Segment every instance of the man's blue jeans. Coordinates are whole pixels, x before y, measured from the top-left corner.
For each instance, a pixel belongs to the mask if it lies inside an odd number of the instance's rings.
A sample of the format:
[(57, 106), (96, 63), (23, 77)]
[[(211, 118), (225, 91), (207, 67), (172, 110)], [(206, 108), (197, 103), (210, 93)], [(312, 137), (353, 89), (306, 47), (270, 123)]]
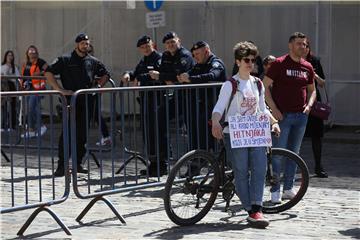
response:
[(234, 173), (236, 193), (237, 193), (241, 201), (242, 205), (246, 211), (250, 211), (252, 209), (252, 205), (257, 205), (262, 206), (266, 172), (267, 164), (266, 147), (238, 148), (231, 148), (230, 138), (229, 134), (224, 133), (224, 140), (226, 151), (226, 155), (229, 164), (230, 162)]
[[(282, 121), (279, 121), (279, 124), (281, 132), (280, 137), (273, 137), (272, 139), (274, 148), (284, 148), (292, 151), (299, 154), (300, 149), (302, 141), (305, 131), (307, 123), (308, 117), (305, 113), (297, 112), (299, 113), (284, 113), (283, 115), (284, 117)], [(282, 165), (283, 161), (279, 158), (272, 158), (272, 165), (274, 174), (279, 178), (283, 169), (284, 175), (284, 183), (283, 190), (291, 190), (293, 186), (295, 173), (296, 173), (296, 164), (291, 161), (287, 161)], [(274, 192), (280, 190), (280, 184), (271, 187), (271, 192)]]

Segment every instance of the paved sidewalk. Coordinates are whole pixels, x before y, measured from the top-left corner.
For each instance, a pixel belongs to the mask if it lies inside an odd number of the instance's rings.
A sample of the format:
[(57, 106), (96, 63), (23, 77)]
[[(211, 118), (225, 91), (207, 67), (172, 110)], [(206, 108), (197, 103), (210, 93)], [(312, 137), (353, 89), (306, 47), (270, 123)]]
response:
[[(280, 214), (266, 215), (272, 221), (267, 229), (254, 229), (247, 226), (245, 212), (240, 210), (239, 201), (235, 196), (230, 207), (238, 213), (233, 217), (223, 211), (225, 204), (219, 197), (214, 207), (204, 219), (194, 226), (186, 227), (178, 227), (168, 219), (163, 208), (162, 193), (162, 188), (153, 188), (113, 195), (108, 197), (126, 220), (126, 225), (121, 223), (104, 203), (98, 202), (83, 219), (83, 224), (76, 223), (75, 219), (90, 200), (77, 199), (72, 192), (70, 198), (62, 204), (51, 207), (69, 228), (73, 235), (68, 237), (47, 213), (40, 213), (25, 233), (25, 238), (54, 239), (141, 239), (145, 238), (162, 239), (317, 239), (360, 239), (360, 185), (359, 181), (360, 173), (360, 134), (355, 133), (356, 128), (336, 128), (326, 133), (323, 152), (324, 165), (330, 176), (327, 180), (313, 177), (313, 159), (311, 151), (311, 143), (307, 138), (304, 142), (301, 155), (307, 162), (311, 173), (310, 186), (303, 200), (291, 210)], [(16, 233), (34, 210), (27, 210), (1, 215), (1, 239), (17, 239)]]

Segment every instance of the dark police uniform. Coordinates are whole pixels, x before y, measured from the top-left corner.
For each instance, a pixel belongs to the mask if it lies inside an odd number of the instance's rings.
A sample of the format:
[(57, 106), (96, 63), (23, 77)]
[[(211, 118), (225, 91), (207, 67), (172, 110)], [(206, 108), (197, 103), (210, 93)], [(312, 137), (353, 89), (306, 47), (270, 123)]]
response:
[[(67, 54), (57, 58), (45, 71), (50, 72), (55, 75), (60, 74), (61, 82), (64, 89), (75, 91), (82, 89), (87, 89), (97, 85), (95, 81), (95, 76), (100, 77), (106, 75), (111, 76), (104, 65), (97, 59), (91, 55), (87, 55), (84, 57), (80, 57), (75, 50), (70, 54)], [(77, 163), (78, 167), (81, 166), (82, 159), (86, 152), (85, 146), (86, 140), (86, 106), (85, 95), (81, 95), (77, 98), (76, 109), (76, 127), (77, 149)], [(59, 160), (58, 167), (63, 166), (64, 157), (63, 146), (63, 134), (61, 133), (59, 141)], [(90, 108), (93, 106), (91, 97), (87, 97), (88, 105), (88, 111), (92, 112)], [(67, 104), (69, 104), (71, 96), (67, 96)]]
[(189, 76), (189, 78), (192, 84), (196, 84), (214, 82), (222, 82), (226, 81), (226, 77), (225, 66), (222, 60), (214, 55), (212, 54), (211, 54), (207, 62), (203, 64), (197, 64), (188, 72)]
[(180, 47), (175, 54), (176, 55), (171, 55), (171, 53), (167, 51), (164, 52), (161, 61), (159, 81), (163, 83), (164, 85), (165, 81), (171, 81), (174, 83), (178, 83), (177, 79), (177, 75), (187, 72), (195, 65), (195, 63), (192, 57), (192, 55), (188, 50), (183, 47)]
[[(147, 152), (151, 163), (149, 167), (149, 176), (157, 176), (157, 161), (159, 156), (160, 165), (159, 167), (161, 175), (166, 172), (166, 166), (165, 159), (167, 155), (167, 141), (165, 123), (166, 118), (162, 94), (158, 91), (149, 91), (145, 92), (140, 92), (140, 100), (142, 120), (143, 136), (147, 146)], [(153, 86), (162, 84), (160, 82), (152, 79), (149, 74), (150, 70), (160, 71), (161, 60), (162, 54), (154, 50), (149, 56), (144, 56), (136, 66), (135, 71), (127, 72), (130, 76), (131, 80), (137, 79), (141, 86)], [(146, 171), (141, 170), (141, 174), (146, 174)], [(159, 152), (157, 152), (157, 146), (159, 146)], [(155, 131), (158, 130), (158, 135)]]
[(130, 79), (133, 80), (136, 78), (140, 83), (141, 86), (149, 86), (156, 85), (159, 83), (158, 82), (150, 78), (149, 71), (154, 70), (158, 71), (160, 70), (161, 60), (162, 54), (156, 51), (154, 51), (148, 56), (144, 56), (137, 65), (135, 69), (135, 71), (130, 71), (126, 72), (130, 75)]
[[(190, 71), (195, 64), (194, 59), (193, 61), (192, 55), (188, 50), (183, 47), (180, 47), (175, 54), (176, 55), (171, 55), (170, 52), (166, 51), (163, 54), (161, 62), (159, 80), (162, 84), (166, 84), (165, 81), (170, 81), (174, 84), (179, 84), (177, 79), (177, 75)], [(178, 96), (178, 103), (179, 115), (183, 115), (187, 111), (183, 107), (185, 103), (185, 92), (182, 90), (180, 90)], [(170, 119), (175, 119), (175, 100), (171, 94), (169, 100), (169, 115)], [(182, 117), (186, 118), (185, 116)]]
[[(208, 88), (204, 89), (198, 88), (198, 96), (196, 96), (196, 91), (194, 88), (191, 92), (191, 102), (190, 107), (191, 117), (190, 119), (191, 123), (190, 125), (191, 127), (189, 132), (192, 149), (203, 149), (212, 148), (213, 142), (211, 136), (211, 129), (208, 125), (208, 121), (211, 117), (213, 107), (216, 93), (212, 88)], [(213, 82), (222, 82), (226, 81), (226, 75), (225, 66), (222, 60), (215, 56), (216, 55), (211, 54), (208, 59), (206, 63), (202, 64), (196, 64), (188, 73), (191, 84), (201, 84)], [(208, 139), (208, 146), (206, 143), (206, 139)], [(197, 113), (197, 109), (198, 107), (198, 115)], [(194, 47), (191, 49), (194, 50)]]

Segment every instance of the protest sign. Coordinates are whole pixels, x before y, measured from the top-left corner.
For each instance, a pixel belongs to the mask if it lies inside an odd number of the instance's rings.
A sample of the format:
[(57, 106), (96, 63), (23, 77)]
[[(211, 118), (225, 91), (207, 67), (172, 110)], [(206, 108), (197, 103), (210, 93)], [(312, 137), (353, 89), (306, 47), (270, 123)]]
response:
[(229, 116), (228, 120), (229, 126), (229, 130), (231, 145), (232, 148), (257, 147), (266, 146), (272, 146), (270, 124), (270, 119), (268, 115), (264, 113), (261, 113), (256, 115), (247, 115), (243, 116), (238, 114), (233, 116)]

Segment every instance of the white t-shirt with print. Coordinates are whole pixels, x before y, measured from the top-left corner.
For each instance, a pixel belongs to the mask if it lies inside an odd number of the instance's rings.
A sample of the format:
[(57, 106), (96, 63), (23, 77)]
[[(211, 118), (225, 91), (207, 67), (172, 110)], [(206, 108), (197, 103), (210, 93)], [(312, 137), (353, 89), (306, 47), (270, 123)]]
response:
[[(270, 111), (266, 108), (265, 99), (264, 94), (265, 96), (264, 85), (262, 87), (260, 95), (259, 92), (255, 77), (252, 76), (248, 79), (241, 79), (238, 74), (237, 74), (232, 77), (238, 82), (237, 90), (227, 111), (225, 117), (225, 121), (227, 121), (228, 117), (234, 115), (238, 114), (243, 115), (251, 115), (259, 113), (265, 113), (270, 115)], [(229, 104), (232, 92), (232, 85), (230, 81), (226, 81), (222, 86), (220, 91), (219, 98), (213, 110), (213, 113), (216, 112), (222, 115), (225, 111)], [(228, 133), (228, 127), (225, 127), (223, 132)]]

